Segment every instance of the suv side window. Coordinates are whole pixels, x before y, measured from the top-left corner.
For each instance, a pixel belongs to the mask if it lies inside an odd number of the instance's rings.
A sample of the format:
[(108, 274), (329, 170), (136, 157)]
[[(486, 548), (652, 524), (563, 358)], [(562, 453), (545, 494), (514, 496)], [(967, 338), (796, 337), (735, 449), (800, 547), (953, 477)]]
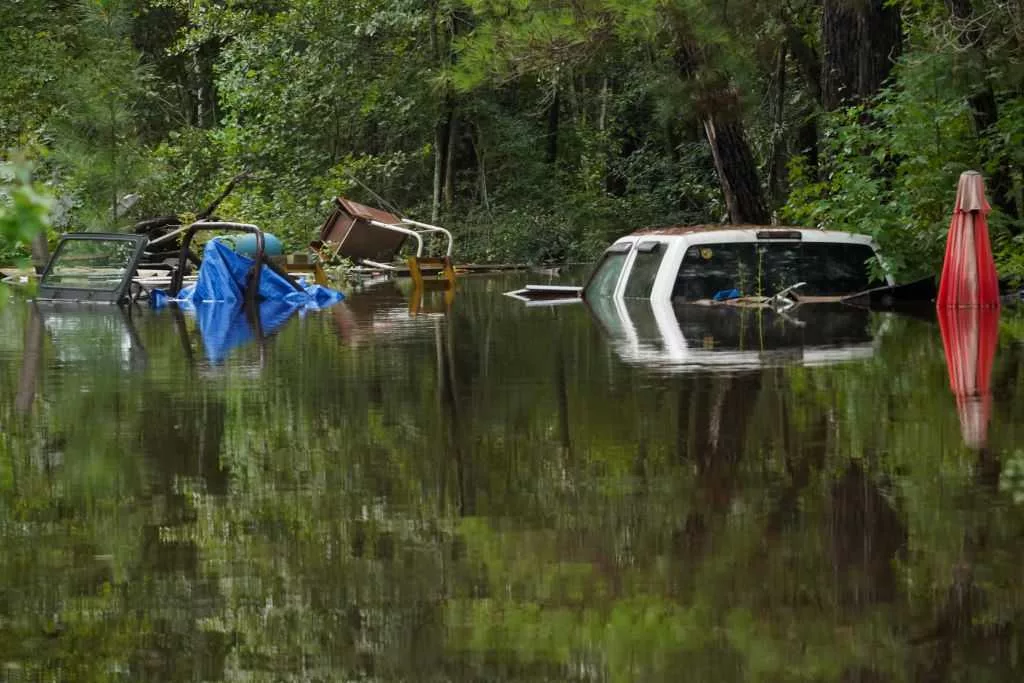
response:
[(809, 285), (800, 291), (810, 295), (852, 294), (885, 284), (872, 275), (873, 266), (877, 264), (877, 256), (869, 245), (860, 244), (812, 243), (803, 244), (803, 259), (808, 265), (804, 269), (803, 278)]
[(583, 299), (593, 299), (599, 297), (609, 297), (613, 295), (627, 257), (632, 247), (631, 243), (613, 245), (605, 253), (595, 269), (587, 284), (583, 295)]
[(624, 292), (624, 298), (649, 298), (655, 280), (666, 251), (666, 244), (655, 241), (642, 241), (637, 246), (637, 252), (630, 271)]

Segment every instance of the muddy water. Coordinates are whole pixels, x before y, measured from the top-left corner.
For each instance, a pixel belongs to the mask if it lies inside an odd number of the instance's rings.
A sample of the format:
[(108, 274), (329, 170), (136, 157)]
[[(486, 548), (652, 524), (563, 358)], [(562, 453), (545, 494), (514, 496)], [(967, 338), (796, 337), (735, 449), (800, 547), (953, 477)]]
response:
[(943, 330), (932, 315), (895, 316), (845, 310), (769, 313), (652, 308), (648, 305), (528, 307), (501, 294), (523, 278), (465, 278), (448, 314), (435, 298), (411, 316), (403, 288), (374, 287), (327, 311), (267, 322), (267, 335), (255, 335), (243, 318), (222, 326), (168, 312), (45, 307), (4, 295), (0, 352), (0, 657), (2, 680), (763, 681), (1020, 680), (1024, 602), (1020, 580), (1024, 557), (1024, 315), (1006, 309), (995, 323), (978, 320), (970, 352), (949, 352), (976, 386), (952, 391)]

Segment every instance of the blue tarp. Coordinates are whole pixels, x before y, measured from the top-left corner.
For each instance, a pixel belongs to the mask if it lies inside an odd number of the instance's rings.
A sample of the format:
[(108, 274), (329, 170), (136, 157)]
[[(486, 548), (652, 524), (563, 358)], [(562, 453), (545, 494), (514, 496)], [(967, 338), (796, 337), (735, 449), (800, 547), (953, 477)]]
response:
[(722, 290), (715, 293), (712, 298), (713, 301), (725, 301), (740, 298), (742, 293), (737, 289), (730, 289), (728, 290)]
[[(253, 264), (253, 259), (236, 253), (215, 238), (207, 243), (196, 283), (181, 290), (177, 298), (172, 298), (163, 290), (154, 290), (149, 301), (157, 310), (174, 301), (182, 308), (195, 313), (206, 354), (210, 362), (221, 362), (230, 350), (253, 339), (255, 335), (243, 306), (246, 277)], [(284, 278), (264, 265), (261, 273), (258, 294), (258, 311), (262, 337), (271, 334), (287, 321), (294, 313), (320, 309), (341, 301), (344, 297), (343, 293), (318, 285), (306, 285), (302, 280), (303, 291), (298, 291)]]

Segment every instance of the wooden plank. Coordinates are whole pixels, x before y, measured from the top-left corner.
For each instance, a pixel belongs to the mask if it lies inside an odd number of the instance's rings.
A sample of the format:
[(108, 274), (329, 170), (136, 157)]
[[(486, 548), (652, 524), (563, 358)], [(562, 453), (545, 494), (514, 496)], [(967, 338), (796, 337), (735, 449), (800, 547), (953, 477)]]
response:
[[(524, 270), (528, 270), (530, 266), (523, 264), (453, 264), (454, 270), (458, 273), (476, 273), (503, 272)], [(422, 264), (419, 271), (424, 275), (435, 275), (443, 272), (443, 266), (439, 266)], [(395, 269), (387, 272), (399, 276), (410, 276), (410, 271), (407, 265), (396, 265)]]

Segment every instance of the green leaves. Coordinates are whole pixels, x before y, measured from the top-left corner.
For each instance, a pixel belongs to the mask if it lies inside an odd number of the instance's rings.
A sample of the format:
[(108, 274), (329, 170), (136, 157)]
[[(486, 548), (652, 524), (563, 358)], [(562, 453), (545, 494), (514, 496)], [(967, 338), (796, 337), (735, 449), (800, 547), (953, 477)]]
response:
[(791, 167), (792, 192), (783, 213), (787, 221), (870, 234), (879, 241), (898, 280), (936, 272), (941, 262), (943, 242), (955, 196), (958, 173), (980, 164), (980, 148), (973, 136), (965, 92), (956, 88), (950, 77), (950, 56), (939, 53), (914, 53), (905, 57), (895, 70), (898, 85), (892, 85), (871, 102), (835, 112), (822, 119), (824, 166), (816, 177), (797, 159)]
[(600, 48), (608, 17), (600, 11), (599, 3), (532, 3), (522, 0), (509, 3), (483, 1), (467, 2), (474, 15), (473, 29), (455, 39), (454, 46), (458, 57), (454, 69), (453, 82), (461, 91), (468, 91), (487, 82), (504, 83), (532, 74), (542, 74), (549, 79), (553, 72), (588, 62)]
[(999, 480), (999, 490), (1012, 496), (1013, 502), (1018, 505), (1024, 504), (1024, 450), (1016, 450), (1006, 461)]
[(4, 245), (1, 242), (27, 244), (37, 235), (50, 227), (50, 215), (55, 202), (41, 185), (32, 181), (30, 165), (23, 161), (0, 163), (0, 251)]

